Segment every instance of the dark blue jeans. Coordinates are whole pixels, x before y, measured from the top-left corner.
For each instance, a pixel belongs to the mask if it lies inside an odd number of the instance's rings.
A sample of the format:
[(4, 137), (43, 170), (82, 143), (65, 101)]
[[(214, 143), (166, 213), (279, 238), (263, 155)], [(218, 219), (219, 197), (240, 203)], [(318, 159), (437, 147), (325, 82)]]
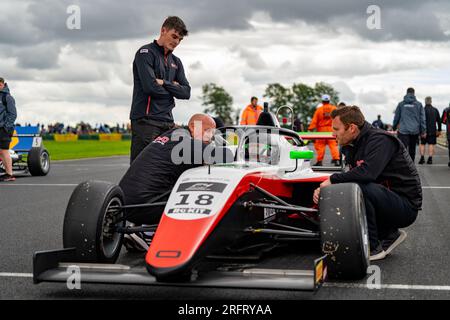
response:
[(370, 244), (371, 248), (376, 248), (381, 240), (385, 239), (390, 234), (399, 228), (403, 228), (411, 225), (417, 218), (418, 211), (413, 208), (407, 199), (391, 191), (382, 185), (375, 183), (369, 183), (367, 184), (359, 184), (362, 190), (364, 196), (368, 228)]

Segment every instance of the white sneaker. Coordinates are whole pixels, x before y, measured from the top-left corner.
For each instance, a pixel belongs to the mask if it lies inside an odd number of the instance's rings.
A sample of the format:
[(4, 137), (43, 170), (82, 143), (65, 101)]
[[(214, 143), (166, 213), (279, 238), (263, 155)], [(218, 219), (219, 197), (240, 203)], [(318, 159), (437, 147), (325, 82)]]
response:
[(375, 261), (384, 259), (387, 255), (387, 254), (383, 249), (381, 245), (379, 245), (375, 250), (371, 250), (370, 253), (370, 261)]
[(407, 233), (403, 230), (398, 230), (388, 236), (388, 238), (383, 240), (382, 243), (383, 250), (387, 253), (385, 254), (390, 254), (393, 250), (394, 249), (406, 239), (407, 235)]

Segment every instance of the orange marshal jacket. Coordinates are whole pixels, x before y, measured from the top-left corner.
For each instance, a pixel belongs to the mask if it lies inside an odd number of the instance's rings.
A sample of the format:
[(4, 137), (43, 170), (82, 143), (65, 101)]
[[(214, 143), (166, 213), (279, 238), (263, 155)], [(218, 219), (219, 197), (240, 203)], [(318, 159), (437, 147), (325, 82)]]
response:
[(315, 112), (312, 120), (310, 125), (308, 129), (309, 130), (317, 129), (318, 132), (331, 132), (332, 130), (332, 123), (331, 112), (337, 107), (331, 104), (324, 104), (324, 105), (318, 108)]
[(242, 125), (256, 125), (259, 116), (263, 110), (263, 106), (257, 105), (256, 109), (253, 108), (251, 104), (249, 104), (243, 111), (240, 123)]

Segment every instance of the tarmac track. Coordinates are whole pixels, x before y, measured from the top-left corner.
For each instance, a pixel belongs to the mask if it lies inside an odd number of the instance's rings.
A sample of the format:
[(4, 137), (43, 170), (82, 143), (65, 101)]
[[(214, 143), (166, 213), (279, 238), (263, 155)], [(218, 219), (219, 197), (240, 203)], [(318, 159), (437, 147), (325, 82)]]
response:
[[(72, 191), (78, 183), (90, 179), (118, 182), (128, 167), (128, 157), (119, 157), (53, 162), (50, 174), (46, 177), (20, 177), (13, 183), (0, 183), (0, 299), (125, 299), (188, 300), (226, 300), (331, 299), (450, 299), (450, 249), (450, 169), (447, 165), (447, 150), (437, 146), (437, 154), (434, 158), (435, 164), (418, 166), (422, 182), (424, 198), (423, 209), (414, 225), (407, 229), (408, 239), (386, 259), (375, 264), (380, 267), (382, 284), (381, 289), (368, 289), (366, 281), (356, 282), (328, 283), (314, 295), (306, 292), (235, 289), (153, 287), (82, 284), (81, 290), (69, 290), (64, 283), (45, 283), (34, 285), (31, 278), (32, 266), (32, 256), (35, 251), (62, 248), (62, 229), (65, 209)], [(129, 255), (122, 251), (121, 261), (130, 259)]]

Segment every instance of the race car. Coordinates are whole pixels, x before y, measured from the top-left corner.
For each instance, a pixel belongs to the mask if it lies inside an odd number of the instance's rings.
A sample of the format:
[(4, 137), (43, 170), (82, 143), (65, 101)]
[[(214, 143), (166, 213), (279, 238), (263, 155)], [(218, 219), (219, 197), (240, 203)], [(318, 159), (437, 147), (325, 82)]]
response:
[[(39, 128), (36, 126), (31, 126), (23, 127), (17, 126), (14, 131), (9, 151), (13, 165), (13, 170), (15, 174), (30, 174), (34, 176), (44, 176), (48, 174), (50, 170), (50, 155), (43, 145), (42, 138), (39, 133)], [(4, 167), (0, 159), (0, 173), (4, 173)]]
[[(89, 181), (79, 184), (73, 192), (66, 210), (63, 231), (64, 250), (36, 252), (34, 256), (33, 271), (35, 284), (45, 281), (64, 282), (68, 279), (67, 267), (75, 265), (80, 268), (82, 282), (163, 285), (252, 288), (294, 290), (317, 290), (326, 278), (343, 279), (360, 279), (365, 277), (369, 261), (369, 244), (363, 196), (358, 185), (350, 183), (332, 185), (322, 189), (319, 204), (315, 205), (312, 200), (314, 191), (331, 173), (312, 170), (310, 162), (314, 156), (296, 132), (278, 127), (269, 113), (270, 121), (254, 126), (236, 126), (221, 128), (215, 138), (216, 147), (228, 149), (234, 156), (232, 162), (208, 165), (188, 170), (181, 175), (165, 201), (165, 193), (151, 202), (135, 205), (124, 205), (124, 195), (119, 186), (109, 182)], [(145, 233), (151, 240), (149, 249), (142, 261), (131, 265), (115, 264), (120, 254), (124, 234)], [(127, 226), (127, 209), (161, 206), (166, 205), (158, 224), (149, 226)], [(279, 255), (287, 254), (310, 267), (301, 269), (295, 267), (263, 268), (257, 262), (268, 260), (273, 252), (277, 261), (283, 261)], [(302, 259), (302, 247), (307, 247), (316, 244), (318, 249), (315, 256), (308, 256)]]

